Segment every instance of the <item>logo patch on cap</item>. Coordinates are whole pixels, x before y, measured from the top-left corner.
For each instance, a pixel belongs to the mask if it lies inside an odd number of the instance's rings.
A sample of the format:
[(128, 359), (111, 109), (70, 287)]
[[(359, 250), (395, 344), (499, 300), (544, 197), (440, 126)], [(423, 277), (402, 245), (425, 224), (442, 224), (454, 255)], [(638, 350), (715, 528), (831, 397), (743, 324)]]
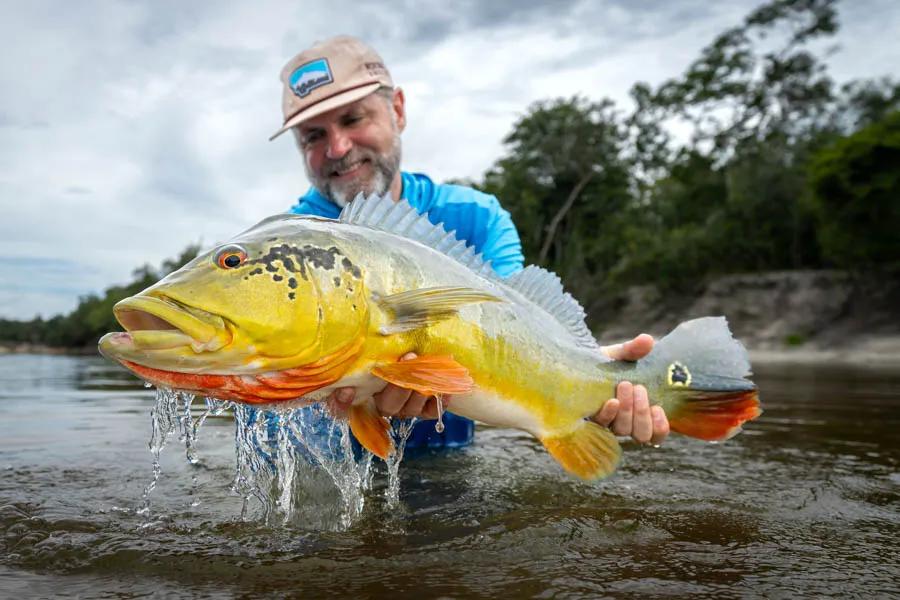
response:
[(316, 89), (325, 85), (332, 83), (334, 79), (329, 65), (327, 59), (322, 58), (307, 63), (297, 68), (290, 76), (289, 83), (292, 90), (298, 97), (303, 98)]

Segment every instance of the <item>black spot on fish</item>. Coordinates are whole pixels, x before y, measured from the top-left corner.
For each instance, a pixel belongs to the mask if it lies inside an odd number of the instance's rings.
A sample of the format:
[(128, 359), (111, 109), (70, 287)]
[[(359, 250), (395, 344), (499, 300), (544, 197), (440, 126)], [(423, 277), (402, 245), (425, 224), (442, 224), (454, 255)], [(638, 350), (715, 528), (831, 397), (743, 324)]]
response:
[(277, 237), (273, 237), (268, 239), (267, 238), (267, 242), (272, 242), (277, 241), (278, 238)]
[(350, 272), (355, 278), (361, 278), (361, 272), (348, 258), (344, 257), (341, 263), (345, 270)]
[(288, 284), (290, 288), (295, 289), (296, 289), (297, 285), (297, 280), (292, 277), (288, 279)]
[(284, 279), (283, 276), (276, 274), (274, 274), (272, 278), (274, 282), (275, 281), (278, 282), (283, 280)]
[(324, 312), (322, 308), (320, 307), (318, 307), (318, 318), (319, 322), (322, 322), (324, 319)]
[(327, 249), (318, 248), (308, 244), (301, 248), (284, 243), (270, 248), (266, 253), (253, 260), (248, 262), (252, 264), (264, 264), (267, 271), (274, 272), (278, 269), (277, 262), (287, 271), (300, 273), (304, 280), (308, 279), (307, 270), (308, 266), (319, 269), (330, 270), (334, 269), (337, 256), (341, 254), (340, 250), (334, 246)]
[(294, 300), (295, 298), (295, 292), (290, 292), (288, 293), (288, 297), (290, 300)]
[(357, 308), (358, 307), (354, 304), (352, 304), (352, 310), (354, 310), (354, 312)]
[(340, 277), (334, 277), (333, 282), (335, 286), (336, 287), (340, 287), (341, 280)]
[(258, 275), (263, 273), (263, 269), (261, 268), (256, 268), (249, 273), (249, 275)]

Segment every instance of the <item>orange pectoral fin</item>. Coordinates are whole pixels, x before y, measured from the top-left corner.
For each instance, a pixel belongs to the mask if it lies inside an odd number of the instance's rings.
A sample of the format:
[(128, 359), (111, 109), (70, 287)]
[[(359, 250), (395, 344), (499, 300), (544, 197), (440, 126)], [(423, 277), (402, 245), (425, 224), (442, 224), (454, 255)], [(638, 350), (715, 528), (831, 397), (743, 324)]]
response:
[(474, 387), (474, 382), (465, 367), (456, 361), (450, 356), (420, 356), (416, 358), (378, 366), (372, 369), (372, 374), (400, 387), (413, 390), (427, 396), (441, 394), (461, 394), (470, 392)]
[(393, 452), (393, 445), (390, 435), (390, 424), (388, 420), (379, 414), (373, 400), (370, 399), (364, 402), (353, 405), (349, 411), (349, 425), (353, 434), (363, 447), (377, 456), (385, 460)]

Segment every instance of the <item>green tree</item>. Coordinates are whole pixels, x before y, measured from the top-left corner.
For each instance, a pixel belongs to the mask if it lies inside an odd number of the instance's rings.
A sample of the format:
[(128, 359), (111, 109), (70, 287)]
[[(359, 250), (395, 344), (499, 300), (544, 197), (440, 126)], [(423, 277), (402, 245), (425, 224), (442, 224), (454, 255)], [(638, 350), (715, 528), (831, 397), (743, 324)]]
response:
[(819, 223), (818, 236), (824, 253), (834, 264), (845, 267), (900, 266), (900, 146), (900, 112), (896, 112), (865, 128), (824, 148), (815, 155), (809, 166), (811, 194), (810, 203)]
[(602, 282), (601, 274), (617, 260), (621, 216), (632, 201), (630, 167), (622, 154), (628, 133), (609, 101), (590, 102), (582, 97), (535, 103), (516, 124), (505, 140), (507, 152), (486, 175), (483, 188), (499, 197), (513, 216), (521, 235), (527, 261), (539, 264), (557, 272), (566, 280), (568, 287), (581, 297), (590, 298)]

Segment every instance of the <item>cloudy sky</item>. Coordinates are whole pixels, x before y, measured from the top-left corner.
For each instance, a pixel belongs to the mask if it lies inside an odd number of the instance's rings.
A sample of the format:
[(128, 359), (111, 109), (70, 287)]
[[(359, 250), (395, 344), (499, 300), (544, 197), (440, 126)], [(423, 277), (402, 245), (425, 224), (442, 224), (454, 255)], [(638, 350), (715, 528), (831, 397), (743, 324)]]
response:
[[(75, 308), (79, 296), (129, 281), (132, 270), (142, 264), (157, 265), (194, 241), (210, 247), (267, 215), (285, 210), (308, 185), (290, 135), (266, 141), (281, 123), (278, 73), (288, 58), (316, 40), (345, 32), (363, 37), (379, 50), (407, 97), (409, 125), (404, 135), (404, 169), (428, 173), (438, 181), (453, 177), (479, 177), (502, 152), (501, 139), (534, 100), (576, 94), (627, 102), (627, 91), (637, 79), (655, 83), (679, 73), (720, 30), (737, 23), (758, 1), (711, 3), (701, 0), (541, 0), (391, 1), (258, 1), (241, 3), (186, 1), (4, 2), (0, 12), (0, 83), (0, 318), (46, 317)], [(838, 81), (900, 72), (900, 4), (893, 0), (846, 0), (841, 6), (840, 50), (830, 58), (831, 71)]]

